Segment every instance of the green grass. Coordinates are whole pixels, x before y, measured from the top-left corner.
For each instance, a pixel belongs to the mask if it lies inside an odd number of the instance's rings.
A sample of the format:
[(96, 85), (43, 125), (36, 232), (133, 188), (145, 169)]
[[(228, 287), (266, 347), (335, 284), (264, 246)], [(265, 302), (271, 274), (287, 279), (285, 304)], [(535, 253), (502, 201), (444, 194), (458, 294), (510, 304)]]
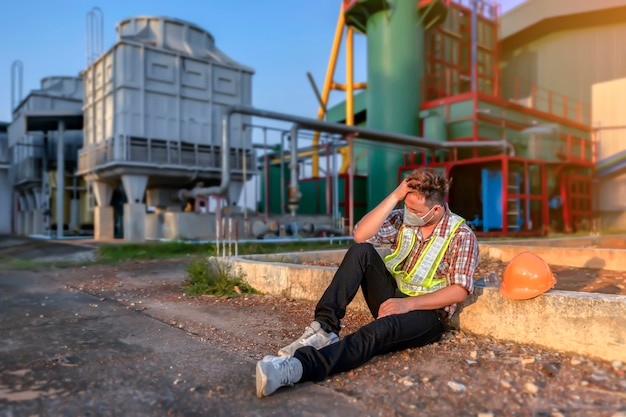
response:
[[(243, 274), (233, 270), (231, 264), (227, 261), (218, 259), (222, 254), (223, 249), (220, 245), (220, 252), (218, 257), (208, 257), (216, 254), (216, 244), (197, 244), (182, 242), (158, 242), (154, 243), (125, 243), (99, 246), (97, 263), (113, 263), (133, 260), (190, 257), (190, 261), (186, 268), (186, 277), (181, 289), (186, 295), (209, 295), (233, 297), (259, 292), (247, 284)], [(259, 254), (267, 254), (288, 252), (338, 249), (347, 247), (346, 243), (342, 244), (326, 242), (279, 242), (265, 243), (247, 242), (238, 245), (238, 255)], [(231, 244), (230, 253), (234, 255), (234, 245)], [(226, 255), (229, 250), (227, 245)]]
[(208, 294), (212, 295), (234, 297), (254, 293), (260, 293), (245, 282), (245, 276), (243, 273), (234, 271), (231, 264), (214, 257), (212, 257), (207, 260), (194, 259), (186, 268), (187, 276), (182, 287), (182, 289), (186, 295), (199, 295)]
[[(96, 263), (107, 263), (119, 261), (136, 260), (162, 259), (195, 256), (207, 256), (216, 254), (216, 244), (197, 244), (185, 242), (154, 242), (152, 243), (131, 243), (109, 244), (103, 245), (98, 248)], [(346, 248), (347, 244), (343, 244), (324, 242), (311, 242), (301, 241), (301, 242), (251, 243), (247, 242), (238, 245), (238, 255), (261, 254), (301, 251), (328, 250)], [(234, 254), (234, 245), (231, 245), (231, 254)], [(220, 256), (223, 249), (220, 245)], [(228, 253), (228, 246), (225, 251)]]
[(97, 252), (98, 261), (120, 261), (146, 259), (163, 259), (182, 256), (203, 255), (208, 254), (210, 250), (209, 246), (213, 246), (214, 252), (214, 245), (196, 245), (184, 242), (154, 242), (152, 243), (131, 243), (109, 244), (98, 247)]
[[(200, 244), (180, 241), (170, 242), (123, 243), (115, 244), (105, 244), (98, 247), (95, 260), (42, 262), (17, 258), (12, 256), (0, 255), (0, 269), (30, 269), (34, 270), (49, 269), (59, 269), (84, 265), (107, 264), (112, 265), (128, 261), (139, 260), (172, 259), (189, 258), (187, 259), (204, 258), (216, 254), (216, 244)], [(279, 242), (265, 243), (261, 242), (241, 243), (238, 248), (238, 255), (275, 253), (301, 251), (328, 250), (346, 248), (349, 243), (309, 242), (304, 241), (292, 242)], [(231, 245), (231, 252), (234, 256), (234, 245)]]
[(26, 260), (8, 256), (0, 256), (0, 269), (13, 270), (24, 270), (28, 269), (33, 270), (40, 270), (49, 267), (46, 264), (39, 262), (31, 260)]

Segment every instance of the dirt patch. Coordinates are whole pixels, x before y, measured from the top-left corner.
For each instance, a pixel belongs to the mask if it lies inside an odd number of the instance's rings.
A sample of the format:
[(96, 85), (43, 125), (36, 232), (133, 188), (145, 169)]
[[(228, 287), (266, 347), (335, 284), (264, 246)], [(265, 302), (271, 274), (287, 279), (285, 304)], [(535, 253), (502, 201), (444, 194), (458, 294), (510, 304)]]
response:
[[(626, 366), (620, 362), (607, 362), (566, 355), (533, 347), (480, 338), (449, 330), (440, 342), (420, 349), (412, 349), (378, 357), (358, 369), (330, 377), (320, 384), (345, 395), (346, 401), (359, 401), (365, 405), (370, 415), (391, 416), (479, 416), (484, 417), (517, 416), (569, 416), (626, 417)], [(134, 262), (112, 267), (95, 266), (63, 270), (58, 276), (71, 288), (89, 293), (104, 301), (113, 301), (181, 329), (210, 345), (256, 360), (273, 353), (300, 335), (304, 328), (313, 318), (314, 303), (260, 295), (253, 295), (231, 299), (208, 296), (186, 297), (180, 290), (187, 261), (164, 261)], [(609, 271), (574, 270), (563, 267), (553, 269), (559, 280), (558, 289), (601, 290), (613, 285), (614, 293), (623, 293), (624, 274), (615, 274)], [(349, 334), (373, 318), (365, 314), (348, 313), (343, 323), (342, 335)], [(504, 264), (482, 262), (479, 271), (479, 275), (502, 271)], [(297, 395), (297, 388), (279, 390), (275, 395)]]

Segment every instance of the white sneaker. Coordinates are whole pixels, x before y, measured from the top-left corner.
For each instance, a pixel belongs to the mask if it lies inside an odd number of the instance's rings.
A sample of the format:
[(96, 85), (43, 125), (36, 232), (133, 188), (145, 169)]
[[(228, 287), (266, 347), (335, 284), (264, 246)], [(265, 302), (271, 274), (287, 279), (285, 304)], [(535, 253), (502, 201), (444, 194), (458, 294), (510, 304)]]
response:
[(320, 323), (316, 321), (313, 321), (310, 326), (308, 326), (303, 335), (294, 342), (289, 345), (282, 348), (278, 351), (278, 356), (293, 356), (296, 350), (305, 346), (311, 346), (316, 349), (320, 349), (324, 347), (339, 341), (338, 335), (333, 332), (327, 332), (322, 329)]
[(287, 356), (276, 356), (268, 355), (256, 364), (256, 389), (257, 397), (260, 398), (271, 395), (279, 388), (285, 386), (292, 385), (298, 382), (302, 377), (303, 370), (301, 362), (295, 358)]

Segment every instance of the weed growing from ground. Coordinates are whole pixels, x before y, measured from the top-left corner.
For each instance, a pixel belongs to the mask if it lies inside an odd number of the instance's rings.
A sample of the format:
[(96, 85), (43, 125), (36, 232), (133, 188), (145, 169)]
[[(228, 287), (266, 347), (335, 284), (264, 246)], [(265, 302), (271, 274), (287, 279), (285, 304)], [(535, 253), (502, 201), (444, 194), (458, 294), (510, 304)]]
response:
[(231, 264), (215, 257), (211, 257), (207, 260), (197, 259), (192, 261), (186, 268), (187, 275), (182, 288), (186, 295), (210, 295), (234, 297), (245, 294), (260, 293), (244, 281), (245, 275), (240, 272), (234, 271)]

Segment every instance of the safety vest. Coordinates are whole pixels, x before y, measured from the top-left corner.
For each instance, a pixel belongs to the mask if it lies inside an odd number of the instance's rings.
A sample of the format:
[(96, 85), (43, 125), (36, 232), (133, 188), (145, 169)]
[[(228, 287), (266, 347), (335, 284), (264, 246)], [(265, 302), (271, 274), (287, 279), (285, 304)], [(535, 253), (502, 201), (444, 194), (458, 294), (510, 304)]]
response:
[(397, 247), (394, 252), (384, 258), (385, 265), (396, 281), (399, 289), (405, 294), (411, 296), (420, 295), (433, 292), (446, 286), (446, 278), (436, 279), (435, 273), (449, 245), (456, 230), (466, 220), (452, 213), (449, 217), (445, 236), (433, 236), (420, 255), (414, 267), (408, 272), (397, 268), (407, 258), (415, 244), (417, 228), (401, 226)]

